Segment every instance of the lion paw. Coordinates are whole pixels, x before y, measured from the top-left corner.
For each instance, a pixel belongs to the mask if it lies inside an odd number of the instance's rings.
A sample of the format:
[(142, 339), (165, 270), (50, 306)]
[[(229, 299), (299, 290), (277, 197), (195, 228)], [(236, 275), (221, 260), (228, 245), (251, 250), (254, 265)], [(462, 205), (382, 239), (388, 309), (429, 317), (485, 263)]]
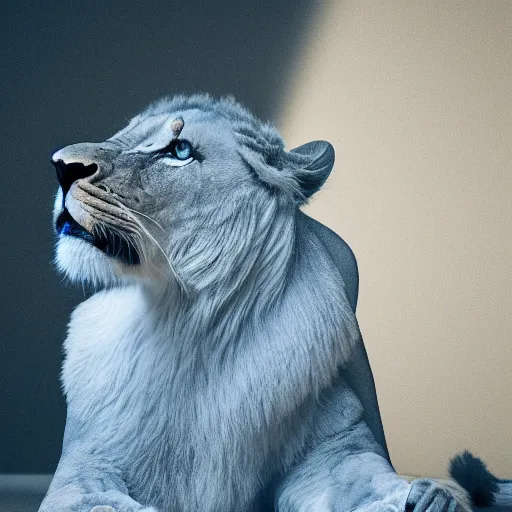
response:
[(107, 505), (108, 506), (101, 505), (99, 506), (95, 506), (89, 511), (92, 512), (117, 512), (115, 508)]
[(406, 512), (471, 512), (467, 497), (462, 489), (452, 482), (444, 481), (438, 481), (431, 479), (418, 479), (411, 482), (412, 486), (406, 501)]

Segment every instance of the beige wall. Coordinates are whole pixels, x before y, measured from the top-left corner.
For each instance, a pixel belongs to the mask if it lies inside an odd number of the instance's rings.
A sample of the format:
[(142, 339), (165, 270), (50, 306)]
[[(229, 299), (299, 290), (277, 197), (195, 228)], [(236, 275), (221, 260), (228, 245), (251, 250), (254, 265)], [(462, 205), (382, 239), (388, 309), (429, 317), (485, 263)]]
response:
[(375, 375), (391, 455), (399, 472), (438, 476), (445, 474), (448, 457), (466, 446), (485, 459), (496, 475), (512, 478), (512, 324), (511, 317), (512, 295), (512, 150), (512, 1), (354, 1), (329, 3), (309, 35), (286, 96), (280, 126), (289, 148), (319, 137), (332, 142), (338, 154), (335, 169), (324, 190), (318, 194), (306, 211), (339, 233), (354, 249), (360, 268), (360, 294), (358, 317)]

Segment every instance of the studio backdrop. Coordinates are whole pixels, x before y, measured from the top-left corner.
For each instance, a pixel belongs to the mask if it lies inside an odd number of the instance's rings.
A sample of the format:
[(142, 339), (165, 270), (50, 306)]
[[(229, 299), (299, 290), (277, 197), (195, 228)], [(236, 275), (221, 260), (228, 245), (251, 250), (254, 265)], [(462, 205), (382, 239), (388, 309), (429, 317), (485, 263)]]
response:
[(336, 167), (325, 187), (304, 210), (336, 231), (351, 245), (359, 264), (360, 290), (357, 314), (372, 366), (392, 460), (398, 472), (429, 476), (445, 476), (448, 457), (467, 447), (483, 458), (497, 476), (512, 478), (512, 374), (512, 234), (512, 59), (512, 3), (499, 1), (374, 2), (370, 1), (274, 2), (157, 2), (128, 5), (124, 2), (12, 5), (2, 17), (4, 102), (1, 121), (3, 142), (2, 201), (2, 303), (0, 343), (0, 473), (53, 473), (60, 454), (66, 408), (58, 381), (67, 320), (72, 309), (90, 292), (65, 285), (52, 267), (53, 247), (51, 208), (57, 185), (49, 157), (55, 149), (74, 142), (103, 140), (125, 124), (128, 118), (153, 100), (167, 94), (200, 92), (235, 96), (259, 116), (277, 124), (290, 148), (314, 139), (328, 139), (336, 149)]

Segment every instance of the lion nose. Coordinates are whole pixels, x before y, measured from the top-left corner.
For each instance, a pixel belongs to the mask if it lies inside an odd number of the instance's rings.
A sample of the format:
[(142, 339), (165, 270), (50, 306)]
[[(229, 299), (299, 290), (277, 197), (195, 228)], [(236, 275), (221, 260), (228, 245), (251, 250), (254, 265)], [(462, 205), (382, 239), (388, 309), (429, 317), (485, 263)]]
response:
[(52, 161), (56, 169), (58, 181), (62, 189), (64, 197), (66, 195), (72, 185), (76, 180), (90, 176), (96, 172), (98, 166), (94, 164), (85, 165), (81, 163), (66, 163), (62, 160)]
[(52, 157), (52, 163), (56, 169), (58, 181), (62, 189), (64, 197), (65, 197), (72, 184), (79, 179), (85, 178), (92, 175), (97, 171), (98, 167), (97, 163), (84, 155), (82, 151), (77, 150), (79, 145), (73, 145), (62, 149), (56, 152)]

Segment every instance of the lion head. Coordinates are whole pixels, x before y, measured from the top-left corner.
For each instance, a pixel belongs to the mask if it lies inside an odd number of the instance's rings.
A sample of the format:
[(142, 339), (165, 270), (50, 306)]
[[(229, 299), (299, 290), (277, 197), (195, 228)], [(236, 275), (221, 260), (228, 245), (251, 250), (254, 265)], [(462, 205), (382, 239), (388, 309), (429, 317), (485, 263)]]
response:
[(104, 142), (74, 144), (57, 151), (52, 158), (60, 184), (55, 203), (54, 221), (57, 237), (56, 264), (72, 280), (108, 285), (139, 280), (165, 286), (175, 286), (189, 293), (220, 286), (232, 291), (242, 282), (263, 280), (267, 265), (285, 265), (293, 253), (294, 213), (327, 179), (334, 163), (334, 151), (329, 143), (317, 140), (286, 152), (282, 139), (274, 127), (260, 121), (231, 98), (216, 100), (204, 94), (189, 97), (179, 96), (160, 100), (132, 119), (126, 127)]

